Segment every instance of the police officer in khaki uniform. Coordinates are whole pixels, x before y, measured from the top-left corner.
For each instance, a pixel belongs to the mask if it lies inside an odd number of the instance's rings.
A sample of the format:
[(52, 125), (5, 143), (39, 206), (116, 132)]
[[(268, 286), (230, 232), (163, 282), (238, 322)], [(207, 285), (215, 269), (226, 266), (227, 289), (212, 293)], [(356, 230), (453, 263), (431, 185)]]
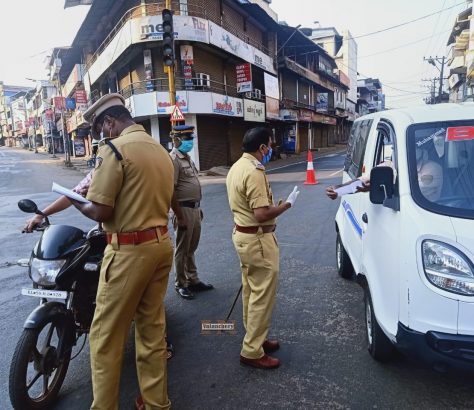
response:
[(165, 311), (163, 301), (172, 264), (173, 249), (167, 229), (168, 215), (173, 193), (173, 166), (167, 151), (146, 133), (143, 127), (134, 123), (121, 95), (109, 94), (97, 101), (84, 115), (91, 124), (93, 137), (98, 140), (100, 132), (105, 139), (99, 149), (94, 175), (87, 196), (91, 202), (86, 204), (73, 201), (74, 205), (85, 215), (92, 219), (103, 223), (108, 242), (102, 264), (96, 300), (96, 309), (90, 333), (91, 366), (94, 400), (91, 409), (117, 409), (123, 350), (127, 340), (131, 322), (135, 318), (135, 338), (137, 370), (140, 388), (146, 409), (170, 409), (170, 403), (167, 393), (167, 355), (165, 339)]
[(296, 186), (285, 202), (274, 206), (271, 188), (266, 177), (264, 164), (270, 160), (272, 152), (271, 145), (271, 132), (262, 126), (246, 131), (243, 141), (243, 155), (230, 169), (226, 182), (229, 202), (234, 218), (233, 242), (240, 260), (243, 290), (243, 320), (246, 331), (240, 356), (241, 363), (259, 368), (268, 369), (279, 367), (280, 360), (266, 354), (276, 350), (280, 347), (278, 341), (267, 339), (275, 297), (279, 270), (279, 250), (275, 234), (276, 218), (293, 205), (299, 193)]
[(200, 207), (200, 203), (202, 196), (198, 173), (194, 163), (188, 153), (193, 149), (194, 133), (194, 126), (178, 125), (173, 127), (172, 135), (174, 147), (170, 154), (174, 167), (174, 188), (175, 186), (173, 209), (175, 213), (173, 223), (176, 234), (176, 242), (174, 259), (176, 276), (175, 281), (175, 289), (180, 296), (186, 299), (191, 299), (195, 296), (191, 293), (213, 289), (212, 285), (201, 282), (198, 275), (195, 259), (195, 252), (198, 247), (201, 231), (202, 211)]

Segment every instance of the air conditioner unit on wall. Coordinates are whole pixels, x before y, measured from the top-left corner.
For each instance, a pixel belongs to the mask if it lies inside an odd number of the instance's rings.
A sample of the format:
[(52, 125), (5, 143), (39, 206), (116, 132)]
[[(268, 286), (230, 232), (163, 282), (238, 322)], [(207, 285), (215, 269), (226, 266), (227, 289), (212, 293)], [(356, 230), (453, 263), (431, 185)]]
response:
[(254, 97), (258, 99), (261, 99), (262, 97), (262, 93), (260, 89), (254, 89)]
[(201, 73), (196, 73), (196, 86), (206, 88), (210, 88), (210, 76), (209, 74)]

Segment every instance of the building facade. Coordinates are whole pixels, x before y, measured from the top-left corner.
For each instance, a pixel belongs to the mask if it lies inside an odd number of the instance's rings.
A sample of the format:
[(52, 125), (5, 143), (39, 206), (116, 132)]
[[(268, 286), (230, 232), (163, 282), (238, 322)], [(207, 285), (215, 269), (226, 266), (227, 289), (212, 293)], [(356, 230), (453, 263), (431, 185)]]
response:
[(449, 102), (453, 102), (474, 101), (474, 22), (472, 10), (472, 5), (457, 16), (447, 44), (449, 48), (447, 57), (447, 61), (449, 92)]
[[(265, 84), (277, 83), (276, 55), (276, 35), (277, 23), (257, 4), (224, 0), (172, 1), (174, 33), (176, 102), (185, 116), (186, 123), (196, 127), (196, 143), (191, 155), (199, 168), (204, 170), (219, 165), (229, 165), (240, 157), (242, 135), (249, 128), (259, 124), (270, 124), (279, 115), (277, 95), (276, 106), (265, 94)], [(164, 2), (151, 3), (130, 0), (104, 1), (92, 3), (88, 14), (77, 34), (70, 51), (63, 59), (61, 74), (68, 75), (74, 66), (84, 63), (82, 83), (91, 103), (107, 92), (119, 92), (125, 97), (127, 106), (137, 122), (142, 124), (149, 133), (164, 146), (170, 150), (170, 115), (172, 108), (170, 103), (168, 77), (164, 70), (162, 48), (162, 13)], [(106, 15), (108, 24), (102, 26), (98, 23), (104, 20)], [(90, 26), (99, 27), (97, 31), (88, 30)]]
[(358, 90), (357, 111), (359, 115), (363, 115), (371, 113), (385, 110), (385, 96), (382, 89), (382, 84), (379, 79), (366, 78), (358, 80)]

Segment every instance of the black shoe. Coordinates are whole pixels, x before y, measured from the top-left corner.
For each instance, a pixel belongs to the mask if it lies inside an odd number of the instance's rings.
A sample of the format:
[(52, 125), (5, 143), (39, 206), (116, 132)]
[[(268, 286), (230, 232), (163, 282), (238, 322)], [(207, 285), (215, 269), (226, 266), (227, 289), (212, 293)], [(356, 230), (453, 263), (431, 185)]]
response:
[(187, 299), (193, 299), (194, 297), (193, 293), (187, 288), (185, 287), (176, 287), (175, 289), (176, 291), (182, 298)]
[(189, 289), (195, 292), (205, 291), (209, 290), (214, 289), (214, 286), (210, 284), (208, 284), (201, 282), (196, 283), (198, 284), (193, 284), (188, 286)]

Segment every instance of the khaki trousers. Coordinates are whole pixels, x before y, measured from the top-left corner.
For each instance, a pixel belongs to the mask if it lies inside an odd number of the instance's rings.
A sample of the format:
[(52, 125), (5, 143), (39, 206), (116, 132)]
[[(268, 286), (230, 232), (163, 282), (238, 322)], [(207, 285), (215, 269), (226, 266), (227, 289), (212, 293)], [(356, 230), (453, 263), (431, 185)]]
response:
[(243, 323), (246, 331), (241, 352), (242, 356), (251, 359), (261, 358), (264, 354), (262, 346), (268, 334), (275, 299), (279, 269), (279, 247), (274, 233), (265, 233), (249, 234), (238, 232), (234, 228), (233, 237), (233, 242), (239, 257), (242, 274)]
[(182, 211), (187, 223), (185, 230), (178, 227), (176, 216), (173, 217), (173, 224), (176, 234), (176, 241), (174, 258), (175, 266), (175, 286), (181, 287), (185, 287), (199, 283), (199, 281), (195, 259), (195, 253), (198, 247), (201, 233), (201, 226), (202, 214), (200, 208), (181, 207)]
[(129, 333), (131, 322), (135, 317), (135, 342), (137, 371), (141, 393), (147, 409), (170, 409), (170, 403), (167, 392), (167, 355), (165, 339), (165, 312), (163, 300), (166, 292), (169, 274), (172, 263), (172, 245), (168, 234), (164, 234), (157, 241), (136, 245), (107, 245), (100, 274), (95, 313), (90, 332), (90, 347), (92, 378), (94, 400), (91, 409), (117, 409), (120, 377), (121, 372), (123, 352)]

